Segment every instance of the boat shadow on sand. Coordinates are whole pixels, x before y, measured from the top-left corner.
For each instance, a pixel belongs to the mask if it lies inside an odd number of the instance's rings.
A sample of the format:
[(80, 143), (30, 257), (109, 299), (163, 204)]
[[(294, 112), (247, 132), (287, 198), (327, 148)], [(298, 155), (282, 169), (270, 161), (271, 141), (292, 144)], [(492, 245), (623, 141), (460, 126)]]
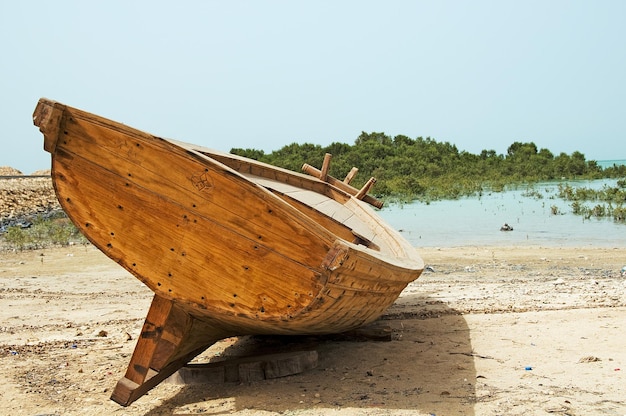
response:
[(193, 413), (218, 414), (247, 410), (282, 413), (307, 409), (329, 412), (351, 409), (369, 414), (402, 412), (409, 410), (414, 414), (474, 414), (476, 374), (468, 325), (460, 313), (441, 302), (420, 294), (404, 294), (377, 322), (392, 328), (392, 340), (388, 342), (358, 339), (348, 336), (301, 336), (297, 337), (261, 336), (239, 338), (211, 361), (281, 352), (316, 350), (318, 354), (318, 367), (299, 374), (268, 380), (246, 383), (190, 384), (183, 386), (178, 393), (146, 414), (152, 416), (188, 411)]

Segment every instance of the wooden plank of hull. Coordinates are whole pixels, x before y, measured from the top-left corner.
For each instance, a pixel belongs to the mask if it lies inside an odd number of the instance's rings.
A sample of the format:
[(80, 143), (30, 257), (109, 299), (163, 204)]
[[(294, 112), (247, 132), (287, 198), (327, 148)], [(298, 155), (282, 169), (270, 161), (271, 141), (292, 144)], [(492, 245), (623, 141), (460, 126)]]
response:
[[(70, 183), (67, 173), (86, 175), (97, 172), (97, 166), (75, 158), (68, 167), (59, 153), (54, 163), (54, 172), (58, 178), (56, 186), (65, 208), (88, 237), (106, 254), (117, 261), (140, 279), (154, 291), (162, 296), (193, 304), (209, 313), (256, 316), (262, 309), (267, 316), (285, 314), (289, 310), (304, 306), (320, 288), (316, 273), (300, 263), (287, 259), (263, 243), (267, 238), (253, 240), (203, 216), (192, 214), (187, 210), (137, 186), (129, 186), (118, 182), (115, 176), (100, 174), (97, 181)], [(268, 264), (282, 267), (278, 277), (275, 268), (268, 268)], [(98, 194), (100, 198), (88, 198)]]
[[(35, 112), (35, 123), (45, 135), (45, 148), (52, 153), (52, 176), (57, 197), (70, 218), (95, 245), (155, 291), (155, 297), (126, 374), (116, 388), (112, 399), (127, 406), (216, 340), (228, 336), (247, 334), (324, 334), (348, 331), (375, 320), (399, 295), (406, 285), (420, 275), (424, 265), (407, 242), (355, 199), (317, 179), (237, 158), (217, 156), (230, 165), (211, 159), (207, 151), (198, 152), (190, 145), (181, 146), (85, 112), (42, 99)], [(262, 181), (261, 177), (291, 185), (283, 187)]]
[[(251, 282), (264, 286), (273, 282), (266, 272), (267, 256), (274, 253), (283, 257), (273, 262), (280, 264), (282, 277), (289, 282), (276, 282), (278, 287), (289, 287), (300, 295), (312, 292), (313, 271), (307, 268), (309, 264), (318, 264), (329, 248), (331, 242), (323, 240), (295, 221), (281, 221), (285, 215), (262, 198), (247, 198), (244, 204), (239, 203), (241, 196), (251, 193), (230, 175), (224, 176), (215, 170), (188, 158), (184, 153), (178, 158), (171, 157), (165, 162), (168, 167), (167, 178), (163, 178), (163, 166), (147, 166), (163, 154), (148, 143), (140, 143), (146, 155), (140, 159), (136, 154), (134, 164), (127, 159), (128, 152), (120, 152), (120, 157), (106, 150), (126, 145), (122, 139), (112, 140), (111, 133), (96, 126), (84, 130), (80, 119), (74, 118), (66, 123), (68, 142), (82, 140), (79, 146), (68, 147), (73, 143), (60, 144), (54, 159), (53, 170), (61, 203), (70, 215), (83, 216), (75, 221), (94, 243), (138, 276), (154, 290), (165, 296), (190, 300), (190, 293), (203, 293), (189, 279), (198, 280), (200, 270), (184, 270), (174, 274), (172, 268), (193, 265), (198, 269), (206, 269), (212, 276), (239, 275), (238, 281), (250, 293), (263, 293), (263, 287), (254, 287)], [(198, 191), (189, 178), (193, 172), (202, 171), (212, 183), (210, 191)], [(237, 297), (237, 304), (251, 308), (258, 300), (245, 299), (244, 294), (232, 288), (226, 291), (229, 298)], [(196, 299), (202, 305), (209, 308), (211, 300), (228, 298), (220, 291), (213, 299)], [(107, 149), (94, 140), (105, 136)], [(141, 264), (142, 259), (151, 259), (152, 264)], [(304, 298), (299, 295), (293, 302), (303, 302)], [(298, 306), (289, 302), (283, 308)], [(173, 278), (178, 278), (178, 292)], [(254, 272), (263, 274), (255, 279)], [(241, 263), (233, 264), (238, 257)]]
[[(70, 152), (74, 152), (124, 179), (126, 182), (148, 189), (153, 189), (164, 197), (180, 201), (181, 205), (192, 211), (200, 211), (208, 205), (224, 209), (219, 215), (226, 215), (225, 221), (252, 239), (257, 238), (260, 233), (278, 234), (280, 238), (288, 235), (294, 243), (306, 245), (311, 236), (308, 229), (315, 229), (314, 224), (307, 223), (304, 217), (294, 218), (291, 212), (281, 211), (282, 218), (277, 218), (278, 214), (263, 215), (274, 207), (269, 205), (277, 202), (267, 193), (253, 186), (242, 187), (242, 181), (231, 171), (206, 159), (200, 160), (196, 156), (153, 136), (144, 137), (121, 130), (116, 126), (102, 125), (88, 119), (75, 116), (66, 121), (65, 132), (69, 139), (63, 140)], [(317, 230), (316, 238), (331, 241), (335, 238), (330, 233), (322, 234)], [(242, 192), (251, 195), (241, 204)], [(71, 140), (81, 140), (79, 144), (71, 144)]]

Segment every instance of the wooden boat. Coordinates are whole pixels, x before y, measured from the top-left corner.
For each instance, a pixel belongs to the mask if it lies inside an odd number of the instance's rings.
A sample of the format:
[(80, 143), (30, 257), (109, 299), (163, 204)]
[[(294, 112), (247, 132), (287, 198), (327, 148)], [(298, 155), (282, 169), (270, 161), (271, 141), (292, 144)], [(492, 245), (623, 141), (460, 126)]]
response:
[(397, 298), (408, 283), (419, 277), (424, 265), (416, 250), (398, 233), (385, 224), (366, 202), (379, 206), (380, 202), (366, 193), (373, 180), (360, 190), (328, 175), (329, 154), (320, 171), (305, 164), (304, 169), (315, 176), (298, 173), (199, 146), (163, 139), (81, 110), (41, 98), (32, 118), (44, 136), (44, 149), (52, 154), (52, 175), (55, 192), (67, 215), (93, 244), (148, 286), (155, 294), (126, 373), (118, 383), (111, 399), (127, 406), (221, 338), (250, 334), (324, 334), (345, 332), (375, 321)]

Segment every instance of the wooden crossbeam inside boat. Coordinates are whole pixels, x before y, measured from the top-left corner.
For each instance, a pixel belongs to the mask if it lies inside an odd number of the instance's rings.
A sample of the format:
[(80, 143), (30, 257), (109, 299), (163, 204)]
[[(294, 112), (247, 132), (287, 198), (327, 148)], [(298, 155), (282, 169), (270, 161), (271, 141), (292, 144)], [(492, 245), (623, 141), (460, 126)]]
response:
[(320, 180), (325, 181), (326, 181), (328, 174), (328, 172), (330, 167), (330, 163), (332, 156), (330, 153), (326, 153), (324, 158), (322, 167), (320, 175)]
[(355, 196), (357, 199), (362, 200), (366, 196), (369, 191), (369, 189), (373, 186), (376, 181), (375, 177), (371, 177), (365, 185), (359, 190)]
[[(327, 175), (325, 182), (326, 182), (356, 197), (360, 190), (351, 186), (347, 183), (343, 181), (337, 179), (330, 175)], [(384, 203), (376, 198), (366, 194), (361, 198), (357, 198), (367, 203), (379, 209), (383, 207)], [(302, 168), (304, 172), (312, 176), (320, 178), (322, 173), (322, 171), (310, 165), (305, 163)], [(369, 185), (365, 191), (367, 193), (373, 184), (373, 183)], [(375, 178), (371, 178), (370, 181), (373, 179)]]
[(352, 168), (348, 174), (346, 176), (343, 182), (347, 184), (349, 184), (356, 175), (357, 174), (359, 169), (355, 167), (352, 167)]

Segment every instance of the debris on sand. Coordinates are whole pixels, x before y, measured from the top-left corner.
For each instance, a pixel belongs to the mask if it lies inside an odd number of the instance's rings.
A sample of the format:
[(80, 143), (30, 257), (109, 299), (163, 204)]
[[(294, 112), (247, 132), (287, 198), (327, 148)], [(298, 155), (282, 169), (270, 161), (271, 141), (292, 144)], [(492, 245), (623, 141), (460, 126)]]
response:
[(580, 363), (584, 363), (597, 362), (601, 361), (601, 359), (597, 357), (593, 356), (587, 356), (582, 358), (577, 362)]

